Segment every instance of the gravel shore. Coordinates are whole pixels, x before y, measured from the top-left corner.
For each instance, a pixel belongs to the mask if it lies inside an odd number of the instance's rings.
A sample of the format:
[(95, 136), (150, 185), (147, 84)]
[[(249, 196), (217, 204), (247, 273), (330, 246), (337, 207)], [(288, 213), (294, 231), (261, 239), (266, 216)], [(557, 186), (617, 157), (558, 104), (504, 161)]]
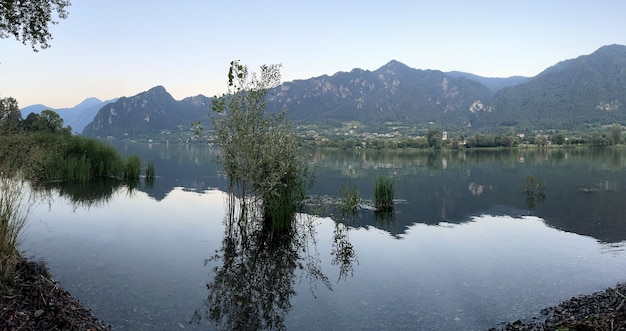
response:
[(540, 315), (528, 320), (520, 320), (513, 322), (505, 323), (489, 330), (514, 330), (594, 330), (602, 331), (621, 330), (626, 330), (626, 283), (622, 283), (608, 289), (588, 295), (583, 295), (575, 297), (563, 302), (556, 306), (542, 309)]
[(53, 280), (43, 263), (27, 261), (22, 259), (17, 266), (17, 275), (9, 290), (4, 290), (0, 296), (0, 330), (4, 331), (13, 330), (85, 330), (98, 331), (111, 330), (109, 326), (97, 318), (77, 300), (66, 291), (58, 286), (57, 282)]

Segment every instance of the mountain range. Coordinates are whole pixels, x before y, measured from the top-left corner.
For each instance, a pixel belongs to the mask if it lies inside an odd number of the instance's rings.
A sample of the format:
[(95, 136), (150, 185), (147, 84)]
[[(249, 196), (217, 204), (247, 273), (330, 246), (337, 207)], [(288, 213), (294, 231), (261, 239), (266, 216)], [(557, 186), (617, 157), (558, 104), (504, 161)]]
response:
[[(448, 72), (414, 69), (394, 60), (373, 71), (359, 69), (284, 83), (272, 90), (268, 102), (268, 111), (273, 112), (286, 109), (291, 120), (296, 124), (322, 125), (336, 127), (347, 121), (358, 121), (374, 130), (383, 129), (384, 123), (401, 123), (408, 126), (423, 126), (431, 122), (444, 129), (471, 130), (481, 132), (521, 131), (533, 129), (576, 129), (590, 125), (620, 123), (626, 125), (626, 46), (609, 44), (590, 54), (559, 62), (533, 77), (488, 78), (462, 72)], [(208, 119), (210, 98), (200, 95), (177, 101), (160, 85), (135, 96), (124, 97), (102, 105), (81, 133), (92, 136), (135, 137), (173, 134), (182, 131), (188, 131), (191, 122)]]
[(82, 133), (84, 128), (92, 121), (100, 109), (105, 105), (116, 101), (117, 99), (102, 101), (94, 97), (86, 99), (74, 107), (68, 108), (60, 108), (56, 109), (40, 104), (28, 106), (21, 109), (22, 118), (26, 118), (31, 112), (38, 114), (47, 109), (52, 110), (59, 114), (64, 121), (64, 126), (70, 126), (73, 132)]

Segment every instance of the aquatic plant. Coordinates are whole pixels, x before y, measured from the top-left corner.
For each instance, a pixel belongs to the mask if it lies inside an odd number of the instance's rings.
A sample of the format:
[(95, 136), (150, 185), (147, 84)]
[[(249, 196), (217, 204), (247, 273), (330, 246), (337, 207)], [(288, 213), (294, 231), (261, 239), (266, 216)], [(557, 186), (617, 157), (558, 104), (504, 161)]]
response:
[(378, 176), (375, 181), (374, 190), (374, 203), (377, 210), (388, 210), (393, 209), (393, 201), (395, 192), (394, 183), (392, 179), (388, 177), (382, 176)]
[(7, 171), (4, 167), (0, 177), (0, 288), (10, 284), (19, 256), (18, 248), (22, 239), (22, 231), (26, 224), (31, 205), (31, 201), (28, 195), (29, 191), (24, 180), (19, 172)]
[(128, 157), (124, 171), (124, 178), (127, 180), (138, 180), (140, 175), (141, 163), (139, 156), (135, 155), (132, 155)]
[(145, 171), (146, 181), (150, 182), (154, 181), (155, 177), (155, 168), (153, 163), (152, 162), (148, 162), (146, 166)]
[(343, 210), (351, 212), (355, 212), (358, 208), (360, 203), (361, 203), (361, 199), (360, 194), (355, 184), (344, 183), (341, 190), (340, 195), (339, 205)]

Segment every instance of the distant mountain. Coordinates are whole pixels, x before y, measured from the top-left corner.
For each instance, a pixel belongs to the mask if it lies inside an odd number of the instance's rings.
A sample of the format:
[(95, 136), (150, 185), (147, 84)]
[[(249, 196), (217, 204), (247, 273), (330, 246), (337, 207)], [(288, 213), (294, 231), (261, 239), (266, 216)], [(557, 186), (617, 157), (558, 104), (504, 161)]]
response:
[(518, 85), (530, 79), (527, 77), (519, 76), (515, 76), (504, 78), (500, 78), (484, 77), (468, 73), (457, 71), (453, 71), (451, 72), (447, 72), (446, 74), (453, 77), (464, 77), (469, 79), (480, 83), (484, 85), (488, 88), (494, 93), (495, 93), (504, 88), (517, 85)]
[[(576, 128), (589, 124), (626, 123), (626, 46), (610, 45), (601, 48), (591, 54), (560, 62), (534, 77), (487, 78), (460, 72), (445, 73), (437, 70), (420, 70), (411, 68), (397, 61), (391, 61), (375, 71), (359, 69), (284, 83), (272, 90), (268, 100), (268, 112), (286, 109), (291, 120), (298, 124), (313, 124), (338, 127), (349, 121), (359, 121), (368, 126), (371, 131), (388, 130), (386, 123), (392, 122), (407, 126), (423, 126), (431, 121), (441, 129), (454, 130), (465, 128), (483, 132), (524, 131), (530, 129), (563, 129)], [(189, 124), (199, 120), (207, 120), (210, 99), (201, 95), (176, 102), (163, 87), (159, 86), (132, 97), (120, 99), (103, 107), (83, 132), (88, 135), (101, 136), (128, 137), (164, 135), (189, 130)]]
[(329, 76), (322, 76), (305, 80), (299, 80), (284, 83), (276, 89), (270, 98), (268, 108), (272, 110), (287, 109), (292, 119), (299, 123), (323, 122), (331, 125), (350, 120), (357, 120), (370, 125), (375, 125), (388, 121), (395, 121), (407, 124), (414, 124), (432, 121), (440, 123), (456, 123), (460, 125), (469, 125), (473, 120), (474, 112), (483, 110), (483, 105), (490, 101), (493, 94), (485, 85), (463, 77), (454, 77), (437, 70), (421, 70), (413, 69), (397, 61), (392, 61), (374, 71), (355, 69), (349, 72), (342, 72)]
[(92, 121), (94, 117), (100, 108), (105, 105), (116, 100), (116, 99), (106, 101), (102, 101), (96, 98), (88, 98), (72, 108), (59, 108), (57, 109), (40, 104), (33, 105), (22, 108), (21, 112), (23, 118), (26, 118), (31, 112), (39, 114), (43, 110), (49, 109), (54, 111), (59, 114), (64, 121), (64, 126), (71, 126), (74, 132), (82, 132), (85, 126)]
[(535, 77), (521, 84), (503, 89), (495, 95), (491, 104), (493, 112), (479, 120), (481, 127), (506, 126), (515, 126), (519, 128), (560, 129), (574, 128), (588, 123), (600, 123), (604, 124), (617, 123), (626, 124), (626, 46), (612, 45), (602, 47), (593, 53), (569, 60), (563, 61), (547, 69)]
[(209, 110), (210, 99), (202, 95), (186, 98), (178, 102), (160, 85), (147, 91), (131, 97), (123, 97), (112, 103), (106, 105), (99, 110), (92, 122), (85, 127), (82, 133), (86, 135), (104, 137), (108, 136), (119, 137), (134, 137), (151, 136), (174, 133), (178, 131), (189, 131), (191, 123), (206, 118)]

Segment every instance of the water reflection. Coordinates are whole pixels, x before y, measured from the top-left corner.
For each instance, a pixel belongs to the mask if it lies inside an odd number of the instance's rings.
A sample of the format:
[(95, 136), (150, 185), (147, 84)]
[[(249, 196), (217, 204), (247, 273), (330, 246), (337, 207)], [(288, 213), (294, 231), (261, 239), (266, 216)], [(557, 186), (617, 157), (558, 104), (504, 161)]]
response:
[(55, 193), (62, 197), (66, 197), (72, 205), (74, 210), (80, 207), (90, 209), (88, 208), (104, 206), (109, 203), (116, 192), (125, 187), (129, 196), (131, 196), (138, 185), (127, 185), (123, 182), (119, 180), (107, 178), (99, 178), (86, 182), (75, 182), (71, 181), (53, 182), (42, 183), (35, 186), (36, 191), (45, 199), (49, 200), (53, 197)]
[[(207, 284), (208, 295), (203, 309), (195, 312), (191, 322), (199, 323), (202, 318), (206, 318), (222, 330), (234, 330), (285, 329), (285, 319), (292, 307), (290, 300), (296, 295), (294, 284), (307, 281), (313, 297), (320, 290), (332, 290), (332, 284), (321, 268), (322, 260), (318, 251), (314, 216), (303, 214), (296, 215), (291, 228), (279, 231), (273, 230), (269, 224), (259, 219), (250, 217), (242, 221), (241, 216), (236, 209), (227, 206), (227, 215), (225, 220), (224, 235), (220, 248), (204, 264), (212, 266), (212, 278)], [(356, 261), (356, 253), (348, 237), (349, 227), (337, 222), (333, 235), (332, 264), (339, 267), (339, 278), (344, 280), (353, 275), (353, 265)]]

